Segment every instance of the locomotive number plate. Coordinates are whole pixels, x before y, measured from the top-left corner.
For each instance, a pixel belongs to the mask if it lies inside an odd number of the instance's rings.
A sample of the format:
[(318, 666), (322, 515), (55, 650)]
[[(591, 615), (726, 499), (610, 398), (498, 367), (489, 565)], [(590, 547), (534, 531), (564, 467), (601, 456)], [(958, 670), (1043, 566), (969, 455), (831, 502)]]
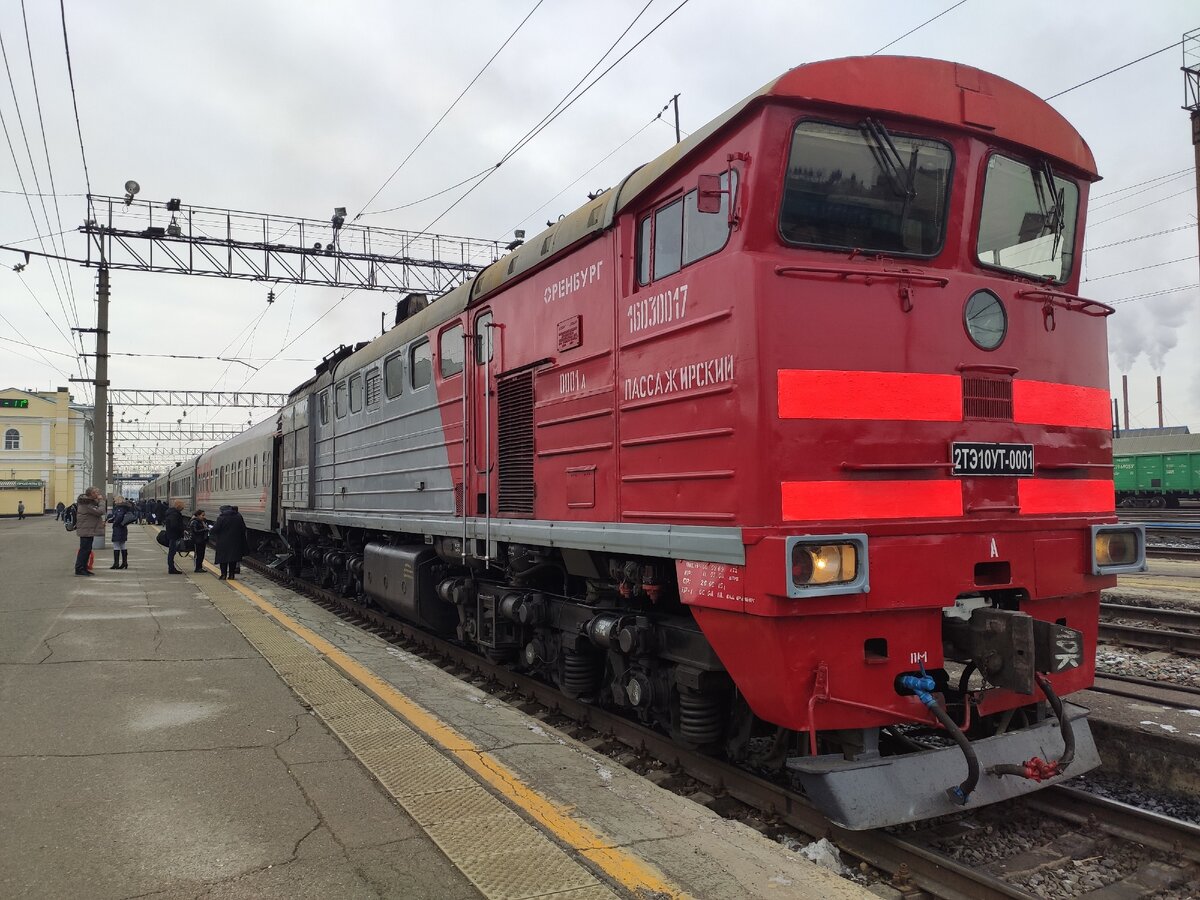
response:
[(1026, 477), (1034, 475), (1034, 447), (1030, 444), (982, 443), (953, 443), (951, 447), (952, 463), (952, 475), (957, 476), (990, 476)]

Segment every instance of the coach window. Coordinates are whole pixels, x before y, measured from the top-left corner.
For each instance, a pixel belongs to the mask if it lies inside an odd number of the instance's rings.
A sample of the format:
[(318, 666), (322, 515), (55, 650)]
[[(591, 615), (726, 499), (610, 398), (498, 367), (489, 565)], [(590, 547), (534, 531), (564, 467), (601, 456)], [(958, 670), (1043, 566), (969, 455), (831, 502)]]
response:
[(238, 460), (237, 463), (236, 471), (235, 490), (241, 490), (243, 486), (243, 473), (242, 460)]
[(986, 172), (976, 254), (981, 264), (1061, 283), (1067, 279), (1072, 270), (1079, 194), (1077, 184), (1055, 174), (1045, 162), (1033, 166), (995, 153), (989, 158)]
[(797, 123), (792, 136), (780, 213), (779, 234), (786, 243), (831, 249), (879, 252), (928, 257), (940, 252), (945, 234), (953, 155), (949, 146), (941, 142), (889, 132), (879, 121), (869, 119), (852, 126), (807, 120)]
[(362, 376), (355, 374), (349, 380), (349, 405), (351, 413), (358, 413), (362, 408)]
[(410, 369), (411, 385), (415, 390), (430, 384), (432, 370), (431, 351), (428, 340), (422, 340), (410, 349)]
[(320, 421), (322, 425), (328, 424), (328, 391), (322, 391), (319, 396), (319, 409)]
[(392, 399), (402, 394), (403, 369), (403, 357), (402, 353), (396, 353), (386, 359), (384, 365), (384, 387), (387, 398)]
[(462, 372), (464, 365), (464, 347), (463, 338), (464, 330), (462, 324), (457, 324), (442, 331), (439, 338), (439, 368), (440, 376), (444, 379)]
[(253, 485), (256, 489), (259, 485), (259, 462), (257, 454), (253, 458)]
[(335, 386), (334, 402), (335, 414), (338, 419), (342, 418), (346, 415), (347, 395), (347, 389), (346, 382), (341, 382)]
[(491, 360), (493, 356), (493, 329), (491, 325), (493, 318), (491, 311), (479, 315), (476, 320), (475, 359), (477, 364), (481, 365)]

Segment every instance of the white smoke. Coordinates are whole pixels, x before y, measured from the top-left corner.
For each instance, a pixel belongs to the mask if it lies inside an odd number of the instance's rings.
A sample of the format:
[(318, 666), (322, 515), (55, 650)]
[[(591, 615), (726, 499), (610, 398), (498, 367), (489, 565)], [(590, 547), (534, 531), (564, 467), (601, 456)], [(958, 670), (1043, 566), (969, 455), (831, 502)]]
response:
[(1192, 312), (1197, 306), (1197, 297), (1189, 293), (1182, 296), (1149, 299), (1135, 310), (1128, 307), (1118, 309), (1118, 314), (1110, 326), (1110, 354), (1117, 370), (1124, 374), (1129, 372), (1136, 361), (1144, 354), (1154, 372), (1163, 372), (1166, 355), (1177, 346), (1180, 336)]
[(1144, 352), (1145, 335), (1142, 330), (1141, 319), (1135, 315), (1133, 310), (1119, 309), (1117, 314), (1110, 319), (1109, 335), (1110, 339), (1110, 355), (1118, 371), (1127, 375), (1138, 358)]

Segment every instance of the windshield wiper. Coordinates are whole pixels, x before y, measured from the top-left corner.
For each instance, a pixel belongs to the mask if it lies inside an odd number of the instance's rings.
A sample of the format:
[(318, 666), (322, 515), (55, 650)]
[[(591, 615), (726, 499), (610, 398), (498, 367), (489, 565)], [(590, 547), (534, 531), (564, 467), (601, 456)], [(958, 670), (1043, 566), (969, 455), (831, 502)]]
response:
[(1051, 261), (1057, 258), (1063, 233), (1065, 228), (1065, 189), (1056, 190), (1053, 171), (1048, 160), (1043, 158), (1037, 168), (1030, 167), (1035, 194), (1043, 224), (1043, 234), (1054, 234), (1054, 240), (1050, 257)]
[(906, 166), (901, 155), (887, 130), (879, 121), (867, 117), (860, 125), (860, 129), (867, 139), (869, 147), (877, 163), (886, 176), (896, 196), (905, 198), (906, 204), (915, 198), (915, 177), (917, 149), (915, 147), (908, 166)]

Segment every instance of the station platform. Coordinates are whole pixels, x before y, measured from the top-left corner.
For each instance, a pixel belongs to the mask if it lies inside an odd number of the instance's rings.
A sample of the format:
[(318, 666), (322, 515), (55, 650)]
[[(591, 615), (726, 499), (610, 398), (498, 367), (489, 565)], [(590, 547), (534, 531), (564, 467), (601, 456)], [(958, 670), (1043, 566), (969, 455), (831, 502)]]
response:
[(111, 552), (97, 553), (94, 578), (72, 575), (76, 538), (51, 519), (0, 522), (0, 806), (0, 896), (119, 898), (525, 898), (698, 897), (859, 898), (873, 895), (745, 827), (676, 796), (420, 659), (251, 574), (229, 584), (208, 573), (171, 576), (151, 528), (130, 528), (129, 570), (111, 570)]

